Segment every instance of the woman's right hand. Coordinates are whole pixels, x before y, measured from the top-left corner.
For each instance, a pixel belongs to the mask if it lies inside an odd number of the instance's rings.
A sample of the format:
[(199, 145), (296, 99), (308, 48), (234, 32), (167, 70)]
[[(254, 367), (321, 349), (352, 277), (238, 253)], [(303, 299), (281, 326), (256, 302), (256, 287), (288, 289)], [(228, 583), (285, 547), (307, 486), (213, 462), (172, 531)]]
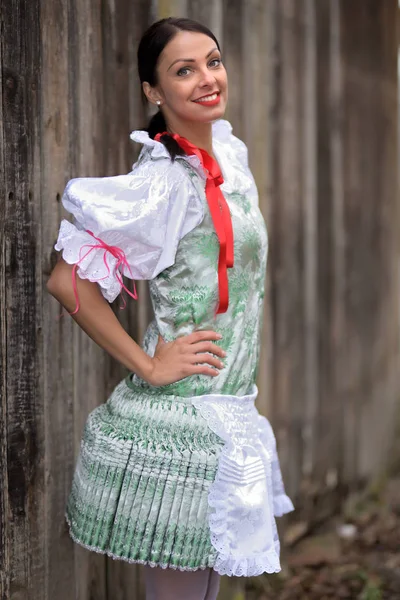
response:
[(226, 357), (226, 352), (220, 347), (211, 341), (222, 339), (221, 335), (211, 330), (205, 330), (203, 331), (197, 331), (185, 336), (182, 336), (171, 342), (166, 342), (159, 336), (153, 359), (151, 372), (147, 378), (147, 382), (154, 386), (159, 386), (173, 383), (193, 374), (202, 374), (214, 377), (219, 374), (219, 369), (224, 368), (224, 364), (217, 357)]

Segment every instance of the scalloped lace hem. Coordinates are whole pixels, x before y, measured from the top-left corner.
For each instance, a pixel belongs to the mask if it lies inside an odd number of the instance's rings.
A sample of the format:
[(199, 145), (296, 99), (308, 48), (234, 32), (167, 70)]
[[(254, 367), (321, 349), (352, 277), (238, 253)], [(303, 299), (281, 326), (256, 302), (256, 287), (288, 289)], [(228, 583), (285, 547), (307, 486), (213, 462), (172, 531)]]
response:
[(208, 501), (211, 511), (209, 516), (210, 536), (211, 542), (218, 553), (214, 568), (220, 575), (239, 576), (257, 576), (264, 572), (275, 573), (281, 570), (279, 557), (280, 547), (275, 518), (293, 510), (293, 505), (284, 490), (276, 449), (276, 442), (267, 419), (259, 414), (255, 406), (258, 390), (255, 384), (250, 395), (242, 396), (234, 396), (217, 394), (205, 395), (192, 398), (192, 402), (206, 421), (211, 430), (225, 441), (220, 456), (215, 479), (209, 490)]
[(80, 230), (74, 225), (65, 219), (61, 223), (58, 238), (55, 245), (55, 249), (62, 252), (62, 256), (67, 263), (71, 265), (79, 263), (77, 273), (81, 279), (87, 279), (100, 285), (102, 294), (109, 302), (113, 302), (117, 297), (121, 290), (121, 285), (115, 276), (114, 270), (117, 260), (113, 255), (107, 257), (109, 269), (104, 260), (105, 253), (104, 249), (95, 248), (85, 256), (82, 253), (82, 248), (93, 246), (93, 238), (85, 230)]
[(275, 551), (272, 550), (264, 555), (254, 558), (250, 558), (246, 556), (233, 559), (231, 557), (222, 555), (218, 556), (213, 568), (221, 575), (234, 576), (257, 576), (265, 573), (278, 573), (281, 569), (280, 563)]
[(71, 529), (72, 525), (67, 513), (64, 514), (65, 518), (68, 524), (69, 530), (69, 534), (72, 540), (79, 545), (84, 548), (91, 551), (108, 556), (115, 560), (121, 560), (133, 564), (137, 564), (146, 565), (152, 567), (159, 567), (163, 569), (170, 569), (182, 571), (191, 571), (204, 570), (207, 568), (214, 568), (209, 566), (189, 567), (182, 567), (170, 564), (131, 558), (117, 555), (107, 550), (104, 550), (96, 546), (86, 544), (74, 535)]

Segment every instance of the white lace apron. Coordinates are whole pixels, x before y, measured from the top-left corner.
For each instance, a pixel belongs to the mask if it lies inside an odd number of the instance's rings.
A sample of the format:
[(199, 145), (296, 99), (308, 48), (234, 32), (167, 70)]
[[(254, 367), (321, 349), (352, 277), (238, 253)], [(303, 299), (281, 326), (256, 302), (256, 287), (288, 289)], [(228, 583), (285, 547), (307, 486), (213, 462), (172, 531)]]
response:
[(258, 413), (255, 403), (258, 391), (255, 385), (250, 395), (242, 396), (212, 394), (193, 397), (191, 402), (206, 420), (210, 429), (225, 441), (220, 457), (216, 477), (210, 489), (208, 499), (211, 510), (209, 521), (212, 543), (218, 553), (214, 568), (218, 573), (233, 576), (256, 576), (264, 572), (280, 572), (279, 550), (280, 550), (275, 518), (293, 510), (293, 505), (285, 492), (278, 459), (274, 434), (268, 420)]

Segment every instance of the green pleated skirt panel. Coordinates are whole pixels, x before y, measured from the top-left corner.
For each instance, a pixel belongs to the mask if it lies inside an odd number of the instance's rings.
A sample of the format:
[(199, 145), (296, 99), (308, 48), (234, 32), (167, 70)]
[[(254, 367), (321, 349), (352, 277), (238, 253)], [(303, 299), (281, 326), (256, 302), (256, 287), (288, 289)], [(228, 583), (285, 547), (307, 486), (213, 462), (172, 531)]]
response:
[(217, 553), (210, 541), (208, 494), (210, 486), (214, 481), (223, 440), (212, 432), (189, 398), (148, 393), (136, 387), (127, 379), (120, 382), (106, 403), (97, 407), (89, 414), (85, 426), (66, 510), (71, 536), (75, 541), (89, 549), (126, 561), (185, 570), (203, 569), (214, 565)]

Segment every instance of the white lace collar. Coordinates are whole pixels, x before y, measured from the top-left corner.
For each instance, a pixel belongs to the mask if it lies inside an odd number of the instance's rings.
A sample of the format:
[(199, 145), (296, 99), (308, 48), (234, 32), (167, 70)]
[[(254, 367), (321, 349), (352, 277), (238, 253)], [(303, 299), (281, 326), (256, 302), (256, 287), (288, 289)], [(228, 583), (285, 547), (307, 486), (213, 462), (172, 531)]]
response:
[[(165, 158), (170, 158), (170, 155), (167, 149), (163, 143), (150, 138), (148, 132), (141, 130), (135, 130), (130, 135), (130, 139), (141, 144), (148, 149), (152, 158), (154, 159)], [(225, 143), (228, 141), (232, 131), (232, 125), (226, 120), (220, 119), (212, 123), (212, 129), (213, 141)], [(199, 160), (197, 156), (193, 155), (183, 155), (176, 158), (185, 160), (199, 172), (204, 180), (206, 176)]]
[[(130, 134), (130, 138), (134, 141), (154, 149), (155, 157), (170, 156), (164, 145), (160, 142), (150, 138), (148, 133), (143, 130), (135, 130)], [(212, 123), (212, 132), (213, 140), (224, 142), (227, 142), (232, 132), (232, 125), (226, 120), (220, 119)]]
[[(213, 145), (215, 144), (214, 151), (222, 171), (224, 182), (221, 187), (224, 192), (231, 193), (239, 190), (243, 193), (247, 192), (252, 183), (251, 179), (245, 169), (238, 171), (235, 166), (231, 164), (230, 156), (232, 153), (237, 154), (242, 150), (235, 146), (234, 142), (236, 138), (232, 135), (232, 127), (229, 121), (220, 119), (212, 123), (212, 133)], [(143, 145), (142, 151), (140, 156), (143, 156), (143, 152), (152, 159), (170, 159), (170, 155), (163, 143), (150, 138), (148, 132), (141, 130), (135, 130), (130, 135), (130, 139)], [(207, 177), (199, 158), (195, 155), (178, 155), (176, 159), (188, 163), (198, 174), (204, 183)]]

